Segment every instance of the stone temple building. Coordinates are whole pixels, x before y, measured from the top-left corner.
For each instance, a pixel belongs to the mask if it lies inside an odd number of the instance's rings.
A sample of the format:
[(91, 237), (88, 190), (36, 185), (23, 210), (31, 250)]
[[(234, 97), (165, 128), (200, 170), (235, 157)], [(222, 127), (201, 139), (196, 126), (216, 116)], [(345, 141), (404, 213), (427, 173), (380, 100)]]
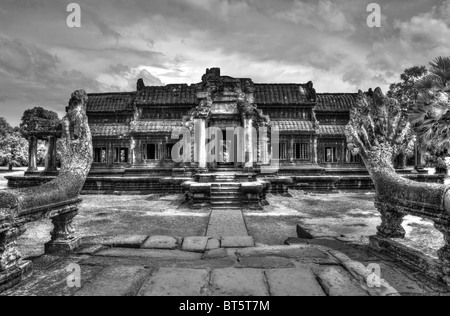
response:
[[(270, 192), (286, 192), (287, 188), (311, 190), (374, 189), (373, 183), (360, 157), (352, 155), (348, 149), (344, 132), (350, 116), (350, 110), (356, 103), (357, 94), (341, 93), (316, 93), (312, 82), (301, 84), (259, 84), (248, 78), (234, 78), (222, 75), (219, 68), (208, 69), (198, 84), (171, 84), (164, 86), (146, 86), (142, 79), (138, 79), (136, 91), (121, 93), (94, 93), (88, 95), (87, 113), (93, 138), (94, 162), (84, 188), (85, 193), (110, 193), (117, 192), (150, 193), (185, 192), (184, 184), (190, 181), (201, 183), (261, 181), (270, 181)], [(25, 178), (18, 179), (11, 177), (9, 184), (13, 186), (35, 185), (40, 181), (45, 181), (56, 172), (50, 163), (46, 164), (46, 172), (36, 172), (35, 163), (36, 142), (30, 141), (30, 167)], [(183, 155), (192, 158), (176, 163), (171, 155), (174, 148), (181, 138), (172, 139), (172, 132), (184, 127), (188, 131), (191, 144)], [(218, 160), (208, 160), (207, 145), (214, 138), (207, 133), (212, 129), (223, 131), (219, 145)], [(405, 169), (405, 157), (399, 157), (396, 166), (399, 172), (411, 176), (412, 169)], [(415, 166), (419, 172), (423, 164), (420, 152), (416, 149)], [(49, 162), (55, 161), (56, 145), (49, 149)], [(266, 174), (263, 169), (274, 164), (279, 166), (273, 170), (274, 174)], [(228, 130), (240, 129), (245, 132), (229, 135)], [(273, 130), (278, 130), (278, 143), (274, 137)], [(267, 129), (268, 133), (261, 133), (261, 128)], [(209, 188), (202, 188), (209, 194)], [(250, 132), (253, 127), (256, 133)]]
[[(209, 100), (209, 111), (203, 116), (205, 127), (219, 127), (226, 133), (225, 128), (245, 126), (245, 116), (253, 117), (253, 126), (258, 127), (261, 117), (270, 128), (277, 127), (280, 133), (279, 152), (280, 174), (321, 174), (345, 170), (365, 170), (360, 157), (351, 155), (347, 148), (344, 130), (349, 118), (349, 109), (355, 104), (356, 94), (338, 94), (316, 93), (312, 81), (305, 84), (258, 84), (247, 78), (234, 78), (221, 75), (221, 70), (217, 68), (207, 70), (200, 83), (191, 85), (177, 84), (162, 86), (145, 86), (143, 81), (139, 80), (136, 91), (125, 93), (112, 93), (90, 94), (87, 111), (93, 138), (95, 158), (91, 174), (172, 174), (174, 169), (187, 168), (199, 168), (198, 163), (184, 164), (175, 164), (171, 158), (172, 149), (177, 140), (171, 140), (171, 134), (174, 129), (185, 125), (187, 119), (203, 100)], [(209, 163), (205, 166), (209, 171), (238, 169), (245, 168), (230, 156), (225, 144), (223, 163)], [(256, 172), (262, 164), (266, 163), (259, 147), (258, 153), (252, 152), (254, 162), (251, 166)], [(249, 101), (257, 111), (244, 115), (239, 103), (241, 97)]]

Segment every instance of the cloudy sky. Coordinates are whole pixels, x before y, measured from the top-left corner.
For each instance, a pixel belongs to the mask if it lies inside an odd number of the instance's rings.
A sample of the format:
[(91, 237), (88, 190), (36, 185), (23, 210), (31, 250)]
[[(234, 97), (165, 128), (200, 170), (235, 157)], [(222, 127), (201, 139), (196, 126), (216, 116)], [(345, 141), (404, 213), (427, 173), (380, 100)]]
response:
[(313, 80), (318, 92), (351, 92), (378, 86), (385, 88), (397, 79), (404, 68), (416, 65), (424, 65), (436, 57), (450, 55), (450, 0), (379, 0), (382, 10), (382, 27), (373, 29), (367, 26), (367, 5), (375, 0), (120, 0), (78, 0), (81, 10), (81, 28), (67, 28), (67, 4), (76, 1), (56, 0), (0, 0), (0, 116), (4, 116), (14, 125), (18, 124), (23, 111), (34, 106), (40, 106), (57, 111), (61, 117), (72, 90), (83, 88), (89, 92), (128, 91), (135, 89), (136, 79), (143, 77), (147, 85), (160, 85), (174, 83), (197, 83), (207, 67), (221, 67), (223, 74), (238, 77), (251, 77), (256, 82), (282, 83), (287, 82), (302, 83)]

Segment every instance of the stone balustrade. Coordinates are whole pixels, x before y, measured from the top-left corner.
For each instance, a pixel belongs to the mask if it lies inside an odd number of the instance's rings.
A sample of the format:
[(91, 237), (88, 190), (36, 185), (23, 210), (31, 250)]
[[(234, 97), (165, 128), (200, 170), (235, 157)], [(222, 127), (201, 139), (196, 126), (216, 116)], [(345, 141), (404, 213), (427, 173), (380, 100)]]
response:
[(70, 252), (80, 245), (80, 240), (76, 238), (72, 223), (77, 213), (82, 200), (79, 196), (91, 167), (93, 158), (92, 139), (86, 114), (87, 95), (82, 89), (73, 93), (67, 109), (67, 116), (62, 120), (63, 136), (61, 155), (62, 166), (58, 176), (51, 181), (35, 187), (0, 191), (0, 292), (17, 284), (32, 273), (32, 262), (22, 260), (18, 247), (17, 239), (25, 232), (25, 224), (43, 219), (51, 219), (54, 227), (51, 233), (51, 240), (45, 246), (45, 253), (50, 254), (58, 254)]
[[(376, 177), (377, 184), (377, 195), (375, 204), (382, 216), (382, 224), (378, 228), (377, 236), (371, 236), (371, 246), (378, 251), (385, 252), (415, 269), (420, 271), (431, 277), (446, 282), (450, 287), (450, 187), (443, 185), (414, 182), (400, 177), (394, 177), (387, 174)], [(433, 221), (435, 228), (444, 235), (445, 246), (438, 253), (439, 261), (404, 246), (392, 239), (405, 237), (405, 230), (402, 226), (403, 218), (408, 215), (420, 217)]]

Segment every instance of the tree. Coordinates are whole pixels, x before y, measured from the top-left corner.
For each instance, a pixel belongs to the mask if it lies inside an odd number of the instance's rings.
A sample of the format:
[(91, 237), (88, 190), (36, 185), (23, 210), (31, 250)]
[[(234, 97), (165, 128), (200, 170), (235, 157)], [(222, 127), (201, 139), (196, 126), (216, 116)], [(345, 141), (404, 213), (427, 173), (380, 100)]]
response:
[(428, 69), (424, 66), (415, 66), (404, 70), (400, 77), (401, 81), (397, 83), (391, 84), (390, 89), (387, 94), (388, 97), (396, 99), (403, 107), (411, 108), (418, 98), (420, 90), (416, 87), (416, 83), (422, 79), (428, 74)]
[(31, 133), (36, 134), (43, 133), (47, 133), (57, 131), (61, 129), (60, 121), (56, 113), (48, 110), (46, 110), (41, 107), (37, 107), (25, 111), (22, 117), (22, 120), (20, 125), (20, 129), (23, 135), (27, 135)]
[(28, 141), (22, 137), (19, 132), (13, 132), (0, 139), (0, 156), (8, 165), (10, 171), (14, 167), (18, 167), (27, 164), (28, 158)]
[(5, 118), (1, 117), (0, 118), (0, 137), (4, 137), (9, 134), (13, 131), (13, 129), (10, 124), (9, 124)]
[(450, 105), (449, 101), (450, 85), (450, 57), (438, 57), (431, 63), (427, 74), (415, 83), (415, 88), (419, 91), (417, 99), (411, 108), (410, 113), (410, 118), (412, 129), (416, 133), (422, 150), (429, 153), (434, 164), (438, 172), (446, 172), (448, 168), (445, 162), (445, 158), (449, 156), (450, 148)]

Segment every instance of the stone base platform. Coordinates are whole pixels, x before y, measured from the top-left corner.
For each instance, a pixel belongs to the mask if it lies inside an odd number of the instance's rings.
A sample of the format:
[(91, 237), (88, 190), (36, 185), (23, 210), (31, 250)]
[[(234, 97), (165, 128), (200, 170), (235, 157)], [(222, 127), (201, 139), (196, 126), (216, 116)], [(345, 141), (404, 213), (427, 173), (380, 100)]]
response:
[[(386, 282), (382, 280), (379, 288), (368, 287), (366, 280), (371, 272), (363, 265), (350, 259), (340, 252), (321, 246), (302, 245), (288, 246), (268, 246), (233, 248), (233, 241), (222, 237), (221, 244), (231, 242), (227, 248), (218, 248), (218, 244), (208, 237), (193, 237), (181, 239), (172, 237), (156, 236), (117, 236), (85, 239), (86, 244), (75, 254), (64, 256), (42, 256), (34, 260), (35, 270), (34, 276), (2, 294), (8, 296), (42, 295), (51, 296), (227, 296), (395, 296), (399, 293)], [(68, 287), (67, 278), (74, 277), (73, 267), (79, 267), (79, 283), (75, 282)], [(140, 245), (140, 248), (112, 248), (110, 245)]]
[(8, 271), (0, 272), (0, 293), (17, 285), (32, 276), (33, 272), (33, 265), (31, 261), (21, 261), (16, 268), (10, 269)]
[[(103, 174), (92, 174), (87, 179), (82, 192), (84, 194), (181, 194), (183, 191), (181, 184), (187, 181), (195, 181), (194, 177), (185, 176), (149, 175)], [(358, 174), (354, 175), (349, 173), (317, 175), (289, 174), (285, 172), (278, 176), (266, 177), (260, 174), (259, 178), (264, 179), (281, 179), (280, 182), (275, 182), (268, 192), (276, 194), (285, 193), (289, 189), (312, 191), (360, 190), (374, 190), (374, 185), (371, 178), (368, 174)], [(20, 177), (7, 177), (9, 186), (13, 188), (37, 186), (52, 180), (55, 176), (36, 173), (30, 176)], [(444, 175), (413, 174), (410, 172), (403, 172), (404, 176), (418, 182), (444, 183)], [(240, 181), (247, 182), (254, 175), (242, 173)], [(211, 175), (202, 176), (203, 181), (209, 181), (214, 180)]]
[(429, 257), (418, 251), (416, 251), (397, 242), (391, 239), (388, 239), (377, 236), (370, 236), (370, 246), (376, 251), (400, 261), (414, 270), (422, 273), (435, 280), (446, 283), (450, 286), (450, 277), (444, 273), (445, 268), (449, 271), (450, 267), (445, 267), (439, 260)]

